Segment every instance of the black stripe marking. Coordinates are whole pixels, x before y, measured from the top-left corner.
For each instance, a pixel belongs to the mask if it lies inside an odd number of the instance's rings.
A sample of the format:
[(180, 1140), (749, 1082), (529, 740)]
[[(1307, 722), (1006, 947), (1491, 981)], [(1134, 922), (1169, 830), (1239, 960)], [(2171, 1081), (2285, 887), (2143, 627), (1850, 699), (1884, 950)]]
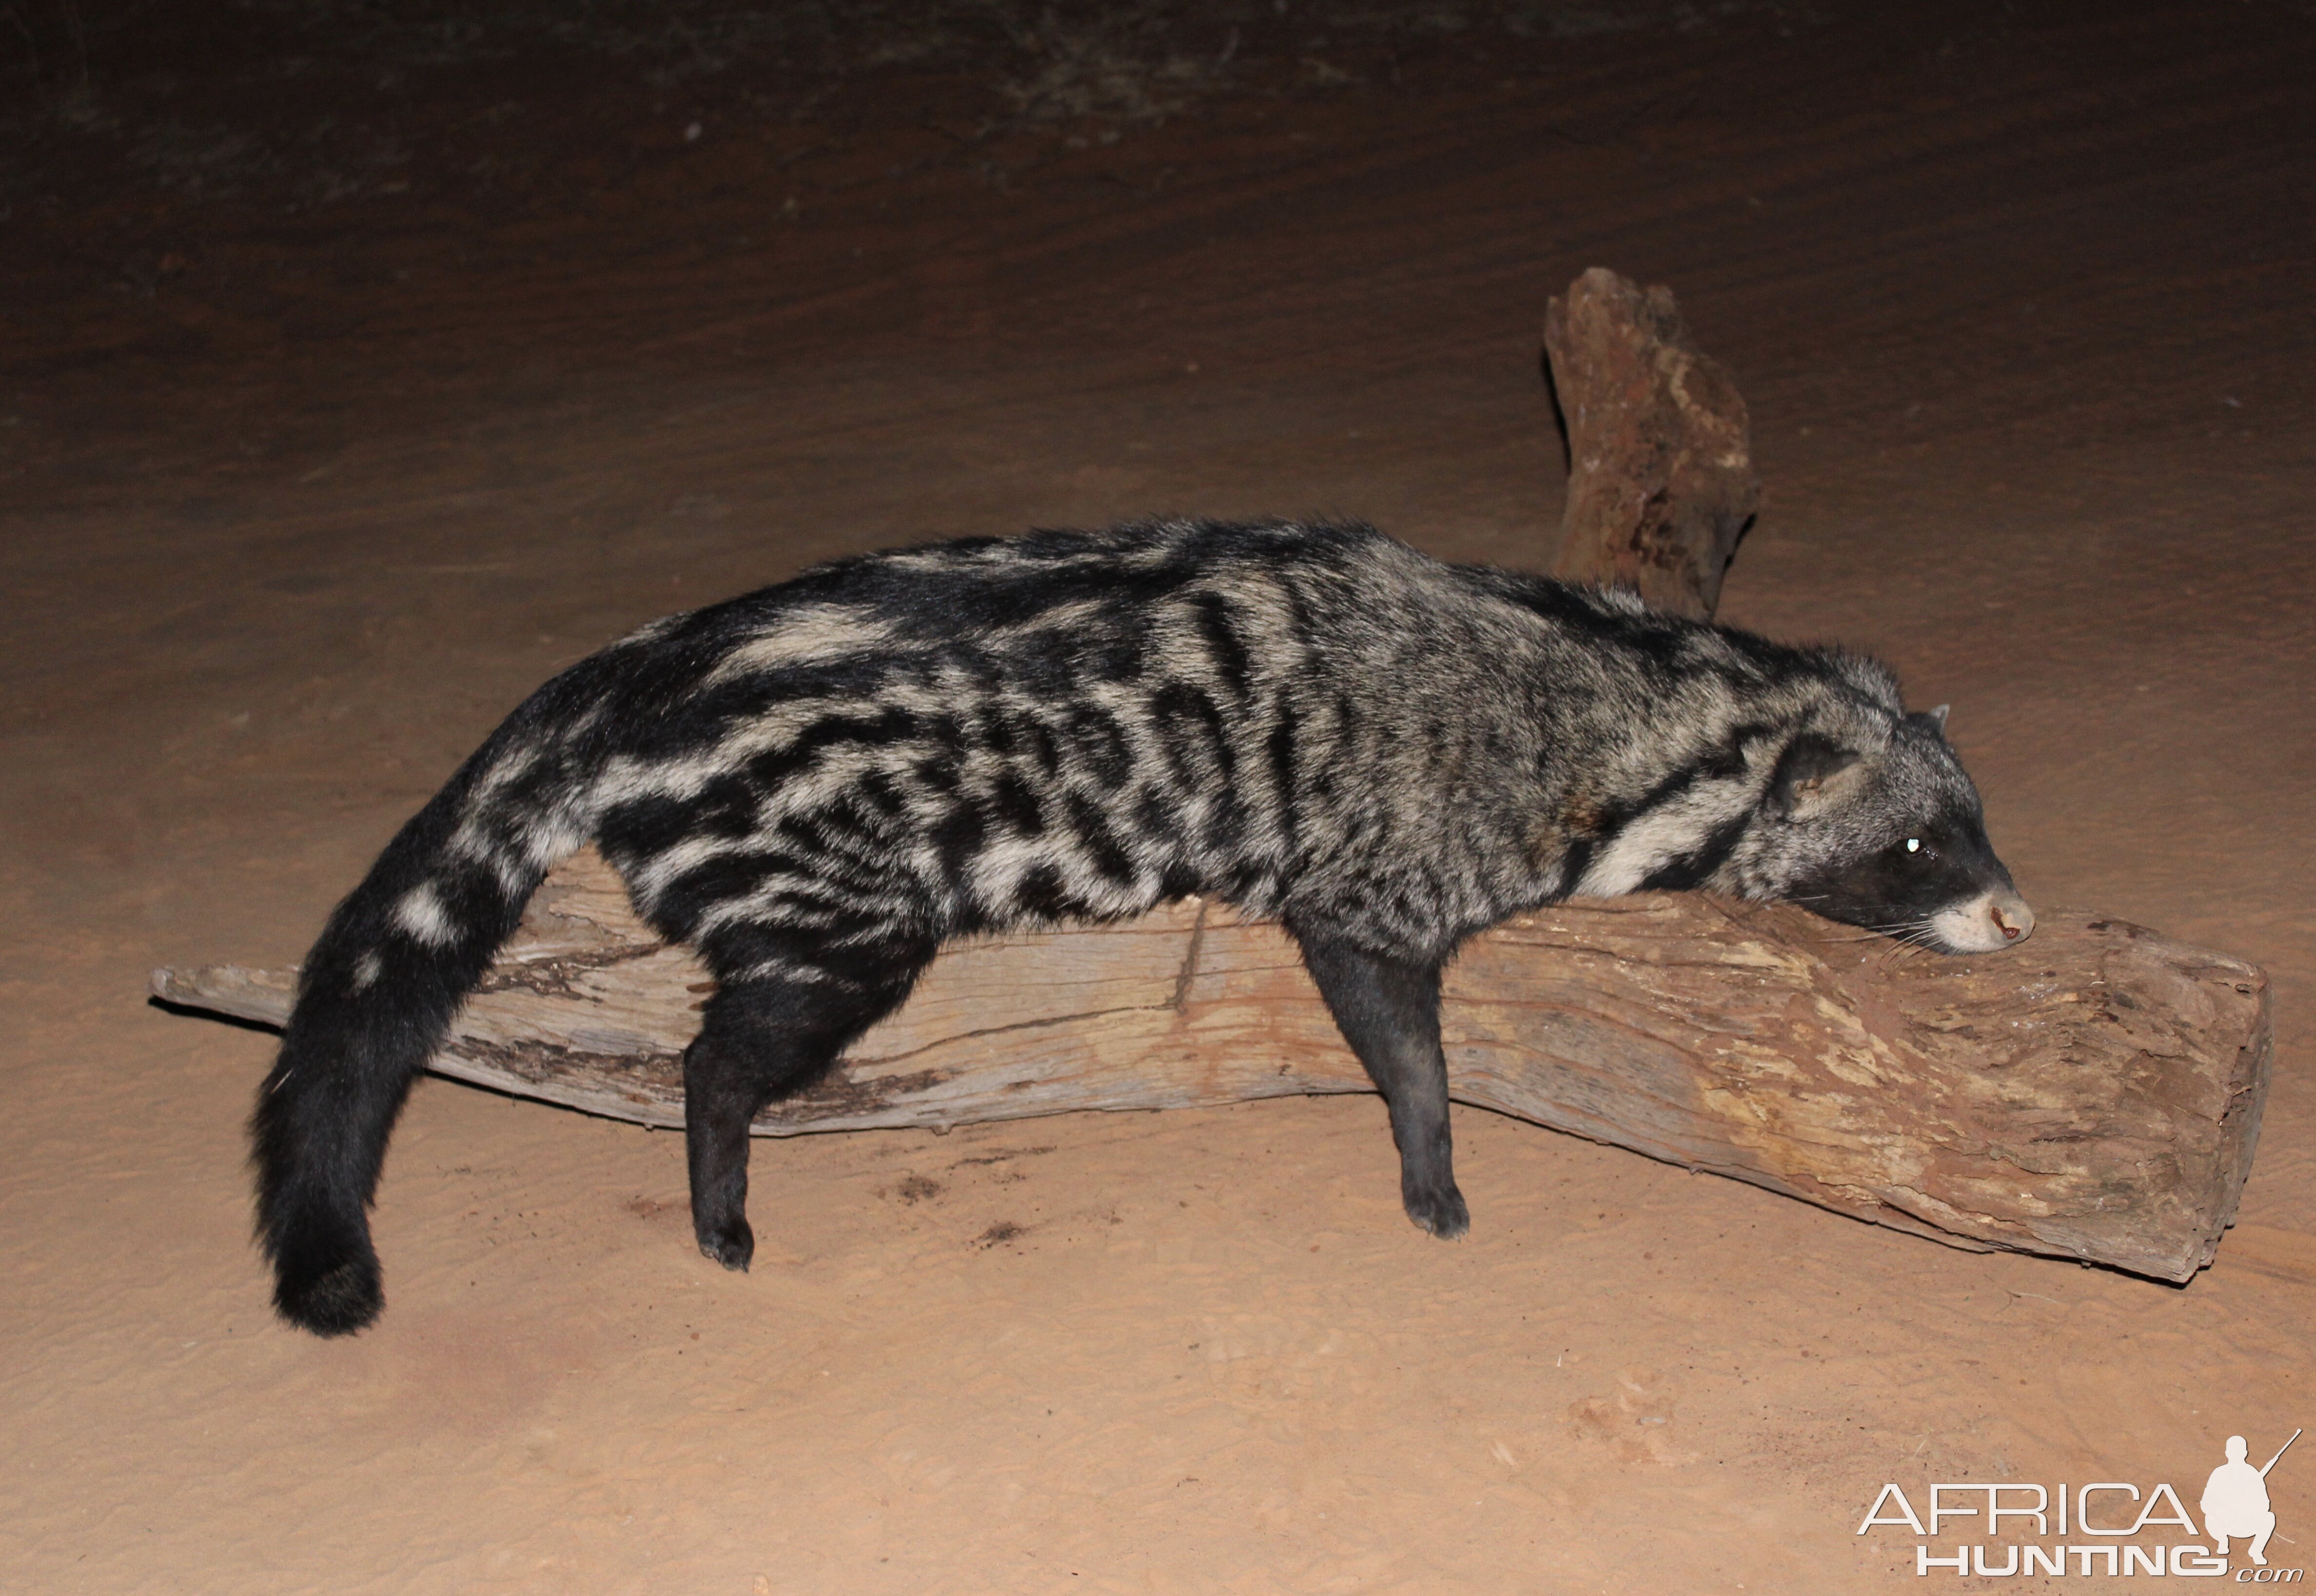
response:
[(1188, 788), (1207, 785), (1207, 773), (1199, 767), (1193, 751), (1203, 747), (1223, 782), (1233, 776), (1235, 760), (1228, 740), (1225, 720), (1216, 704), (1198, 687), (1187, 682), (1171, 681), (1154, 696), (1149, 709), (1153, 725), (1161, 739), (1176, 779)]
[(1659, 867), (1639, 884), (1639, 891), (1690, 891), (1702, 886), (1711, 875), (1725, 863), (1753, 817), (1748, 810), (1714, 829), (1695, 849)]
[(1083, 767), (1105, 790), (1114, 792), (1123, 787), (1133, 774), (1132, 750), (1124, 731), (1113, 715), (1098, 707), (1080, 706), (1071, 713), (1064, 730), (1069, 745)]
[(1118, 840), (1100, 810), (1080, 794), (1068, 794), (1067, 806), (1070, 821), (1081, 845), (1099, 872), (1116, 885), (1132, 886), (1138, 877), (1130, 856)]
[(787, 743), (753, 757), (744, 767), (748, 777), (760, 792), (771, 792), (787, 779), (813, 768), (824, 753), (840, 748), (885, 748), (922, 735), (926, 729), (913, 714), (895, 706), (868, 717), (828, 715), (812, 723)]
[(1037, 837), (1045, 834), (1046, 818), (1037, 794), (1015, 769), (1008, 767), (1000, 772), (989, 793), (989, 807), (993, 814), (1022, 837)]
[(1248, 650), (1232, 623), (1230, 603), (1218, 593), (1199, 593), (1192, 601), (1197, 615), (1198, 631), (1211, 652), (1217, 669), (1234, 698), (1243, 706), (1250, 700), (1252, 687), (1252, 661)]

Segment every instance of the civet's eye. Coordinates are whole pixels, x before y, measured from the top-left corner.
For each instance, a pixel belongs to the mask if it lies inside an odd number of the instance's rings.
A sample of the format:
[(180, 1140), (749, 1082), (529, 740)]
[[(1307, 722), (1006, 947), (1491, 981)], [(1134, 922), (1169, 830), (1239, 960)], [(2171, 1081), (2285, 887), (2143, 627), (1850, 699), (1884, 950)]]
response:
[(1908, 838), (1905, 842), (1906, 851), (1911, 854), (1917, 853), (1920, 850), (1921, 845), (1920, 840), (1916, 838)]

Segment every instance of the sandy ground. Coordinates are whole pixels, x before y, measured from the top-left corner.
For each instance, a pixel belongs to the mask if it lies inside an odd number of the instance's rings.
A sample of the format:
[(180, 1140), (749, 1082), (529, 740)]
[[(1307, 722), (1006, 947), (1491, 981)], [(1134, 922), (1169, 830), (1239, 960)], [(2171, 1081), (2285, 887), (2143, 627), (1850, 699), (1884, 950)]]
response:
[[(1608, 31), (1269, 38), (1240, 85), (1175, 112), (988, 123), (961, 68), (806, 79), (660, 71), (610, 55), (277, 75), (248, 144), (199, 94), (255, 11), (8, 115), (20, 146), (0, 174), (0, 1588), (43, 1592), (1870, 1592), (1912, 1587), (1913, 1537), (1851, 1533), (1883, 1481), (2200, 1481), (2235, 1432), (2261, 1457), (2316, 1413), (2310, 1388), (2316, 1262), (2316, 398), (2310, 299), (2316, 23), (2303, 6), (1839, 7)], [(391, 1306), (374, 1333), (325, 1344), (274, 1325), (249, 1233), (241, 1127), (270, 1038), (146, 1006), (151, 964), (291, 961), (391, 830), (531, 685), (630, 625), (860, 546), (1161, 510), (1359, 513), (1446, 555), (1534, 563), (1555, 519), (1562, 468), (1536, 363), (1544, 297), (1595, 262), (1670, 285), (1750, 399), (1768, 504), (1731, 577), (1724, 619), (1875, 648), (1951, 723), (2029, 898), (2097, 907), (2261, 962), (2276, 980), (2276, 1084), (2240, 1224), (2211, 1272), (2182, 1290), (2054, 1262), (1964, 1255), (1474, 1111), (1456, 1121), (1473, 1236), (1442, 1246), (1401, 1219), (1380, 1104), (1360, 1098), (759, 1144), (754, 1272), (726, 1276), (690, 1246), (680, 1139), (430, 1080), (402, 1122), (376, 1215)], [(2278, 1567), (2316, 1562), (2316, 1459), (2303, 1446), (2273, 1475)], [(371, 165), (315, 176), (323, 127)]]

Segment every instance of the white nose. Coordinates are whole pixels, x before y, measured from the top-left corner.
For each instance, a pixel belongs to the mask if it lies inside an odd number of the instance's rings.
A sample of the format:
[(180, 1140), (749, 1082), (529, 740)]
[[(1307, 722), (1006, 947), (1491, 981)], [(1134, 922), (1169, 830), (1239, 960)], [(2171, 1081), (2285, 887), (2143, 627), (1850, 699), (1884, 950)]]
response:
[(2014, 893), (1996, 895), (1990, 902), (1989, 915), (2006, 944), (2017, 944), (2030, 935), (2035, 924), (2034, 913), (2024, 900)]

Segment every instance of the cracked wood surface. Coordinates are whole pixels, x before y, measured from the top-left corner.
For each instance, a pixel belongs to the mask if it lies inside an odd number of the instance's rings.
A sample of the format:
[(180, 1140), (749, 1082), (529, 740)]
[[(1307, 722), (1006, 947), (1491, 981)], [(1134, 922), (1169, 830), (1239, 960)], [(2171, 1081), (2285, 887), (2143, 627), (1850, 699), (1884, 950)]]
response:
[(1544, 332), (1550, 376), (1568, 447), (1569, 475), (1552, 573), (1565, 580), (1629, 586), (1654, 608), (1702, 619), (1714, 616), (1727, 566), (1759, 502), (1759, 485), (1751, 463), (1749, 411), (1726, 369), (1698, 349), (1669, 288), (1641, 286), (1605, 268), (1587, 270), (1547, 306)]
[[(1443, 1026), (1455, 1098), (1952, 1244), (2067, 1255), (2179, 1281), (2209, 1262), (2234, 1210), (2254, 1151), (2272, 1051), (2269, 982), (2258, 968), (2121, 921), (2053, 909), (2021, 949), (1961, 959), (1916, 953), (1782, 907), (1656, 894), (1540, 910), (1474, 937), (1448, 974)], [(828, 1080), (758, 1118), (757, 1134), (963, 1123), (1087, 1110), (1148, 1110), (1370, 1088), (1280, 929), (1193, 900), (1120, 926), (1009, 936), (945, 950), (903, 1009), (863, 1036)], [(689, 950), (658, 944), (633, 916), (615, 874), (591, 850), (551, 873), (432, 1068), (457, 1078), (616, 1118), (672, 1128), (683, 1122), (681, 1060), (710, 983)], [(218, 967), (154, 971), (153, 995), (169, 1003), (280, 1024), (293, 998), (295, 971)]]

